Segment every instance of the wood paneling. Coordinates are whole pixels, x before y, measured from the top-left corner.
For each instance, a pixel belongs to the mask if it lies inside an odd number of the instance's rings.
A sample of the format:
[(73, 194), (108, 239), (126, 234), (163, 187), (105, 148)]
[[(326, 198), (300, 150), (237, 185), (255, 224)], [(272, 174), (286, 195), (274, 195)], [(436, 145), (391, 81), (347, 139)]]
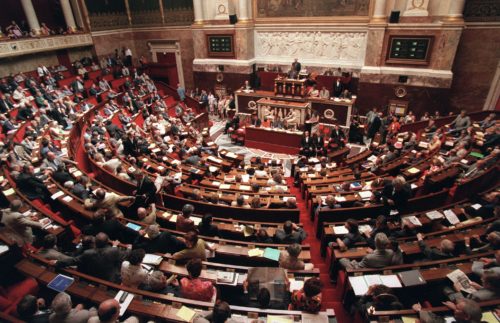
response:
[[(217, 82), (216, 78), (218, 73), (214, 72), (194, 72), (194, 83), (200, 90), (202, 89), (212, 91), (214, 86)], [(245, 80), (250, 80), (250, 74), (223, 73), (224, 79), (222, 83), (226, 85), (228, 93), (230, 93), (240, 88), (244, 84)]]

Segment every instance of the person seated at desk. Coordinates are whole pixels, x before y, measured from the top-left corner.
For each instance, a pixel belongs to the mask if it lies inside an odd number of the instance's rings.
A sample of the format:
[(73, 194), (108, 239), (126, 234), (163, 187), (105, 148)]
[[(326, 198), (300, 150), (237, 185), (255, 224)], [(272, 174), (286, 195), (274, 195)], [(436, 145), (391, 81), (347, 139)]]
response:
[(256, 127), (260, 127), (262, 122), (261, 121), (257, 114), (253, 114), (252, 117), (251, 121), (251, 125)]
[(157, 223), (146, 227), (144, 235), (139, 235), (132, 245), (134, 249), (138, 248), (143, 249), (148, 253), (169, 253), (173, 254), (186, 248), (185, 243), (178, 238), (167, 231), (160, 231), (160, 227)]
[(500, 275), (500, 250), (496, 250), (495, 253), (494, 258), (481, 258), (477, 261), (474, 261), (472, 265), (472, 272), (478, 276), (481, 277), (485, 271), (486, 270), (495, 272)]
[(301, 141), (301, 147), (299, 153), (301, 155), (307, 156), (308, 157), (313, 155), (315, 150), (312, 140), (308, 131), (306, 131), (305, 130), (304, 135)]
[(447, 259), (455, 257), (454, 253), (455, 249), (455, 244), (451, 240), (447, 239), (443, 239), (440, 243), (439, 248), (428, 247), (424, 241), (424, 236), (422, 233), (418, 233), (417, 236), (418, 243), (421, 251), (424, 254), (425, 258), (431, 261), (436, 260), (440, 260)]
[(265, 116), (261, 125), (264, 128), (271, 128), (271, 124), (272, 122), (266, 117)]
[(318, 98), (320, 94), (319, 95), (319, 90), (317, 89), (315, 84), (308, 90), (307, 95), (307, 96), (315, 98)]
[(495, 121), (496, 115), (495, 113), (490, 113), (485, 119), (480, 122), (480, 128), (484, 130), (493, 126), (496, 124), (496, 119)]
[[(489, 270), (482, 272), (481, 279), (483, 286), (473, 281), (470, 282), (470, 286), (476, 290), (471, 293), (467, 293), (465, 298), (470, 299), (477, 301), (487, 301), (497, 299), (500, 297), (500, 273)], [(452, 301), (456, 301), (458, 299), (464, 298), (464, 294), (462, 292), (462, 284), (458, 282), (454, 284), (453, 289), (449, 287), (445, 287), (443, 291), (446, 296)]]
[(283, 229), (278, 229), (274, 236), (274, 240), (278, 243), (283, 244), (287, 244), (296, 243), (301, 244), (303, 240), (307, 237), (307, 233), (300, 227), (296, 224), (291, 221), (286, 221), (284, 225), (283, 224)]
[(193, 259), (197, 259), (206, 260), (206, 255), (205, 250), (213, 251), (216, 249), (211, 247), (202, 239), (198, 237), (198, 233), (193, 230), (188, 232), (184, 235), (185, 245), (186, 243), (186, 248), (172, 255), (172, 259), (177, 260)]
[(348, 233), (344, 235), (343, 239), (337, 238), (336, 242), (339, 247), (339, 250), (344, 251), (352, 247), (357, 243), (362, 242), (365, 240), (361, 234), (359, 230), (359, 226), (357, 221), (353, 219), (349, 219), (344, 223), (344, 227), (348, 230)]
[(121, 304), (117, 300), (113, 299), (109, 299), (100, 303), (98, 310), (98, 316), (91, 317), (88, 321), (88, 323), (114, 323), (118, 322), (125, 323), (138, 323), (140, 322), (138, 318), (134, 316), (129, 317), (123, 321), (119, 321)]
[(41, 249), (38, 253), (38, 255), (48, 260), (70, 260), (71, 258), (72, 257), (66, 255), (58, 250), (57, 245), (57, 236), (53, 234), (48, 234), (44, 237), (43, 242), (43, 249)]
[(212, 299), (216, 292), (216, 289), (211, 281), (204, 280), (199, 278), (202, 270), (202, 263), (200, 259), (190, 259), (186, 265), (186, 268), (190, 276), (180, 279), (179, 283), (180, 293), (181, 297), (193, 300), (209, 302)]
[(283, 123), (282, 119), (277, 115), (273, 118), (275, 119), (271, 121), (271, 127), (274, 128), (279, 129), (283, 129), (284, 126)]
[(329, 149), (331, 150), (335, 149), (342, 148), (345, 146), (345, 142), (346, 140), (344, 132), (342, 131), (338, 125), (334, 125), (330, 133), (330, 139), (328, 145)]
[(288, 310), (296, 310), (303, 311), (311, 313), (315, 313), (319, 312), (321, 308), (322, 298), (322, 290), (323, 286), (319, 278), (313, 277), (306, 280), (302, 289), (293, 292), (291, 298), (291, 303)]
[(455, 118), (455, 120), (448, 125), (450, 129), (449, 133), (455, 134), (459, 134), (463, 129), (467, 129), (471, 124), (471, 120), (469, 116), (466, 115), (466, 110), (461, 110), (460, 114)]
[(342, 93), (340, 94), (339, 98), (342, 99), (348, 100), (352, 99), (352, 95), (349, 91), (348, 89), (344, 89)]
[(251, 300), (249, 296), (248, 289), (249, 284), (246, 279), (243, 283), (243, 293), (242, 306), (249, 307), (253, 307), (263, 309), (267, 309), (284, 310), (288, 308), (290, 293), (285, 293), (284, 301), (271, 300), (270, 293), (269, 289), (264, 287), (260, 288), (257, 294), (257, 298), (255, 301)]
[(371, 285), (365, 295), (362, 296), (359, 300), (357, 306), (361, 313), (367, 313), (367, 311), (388, 311), (399, 310), (403, 309), (403, 305), (395, 294), (392, 289), (384, 285)]
[(315, 151), (318, 156), (323, 155), (323, 156), (326, 155), (326, 148), (325, 148), (323, 136), (319, 135), (318, 136), (318, 132), (314, 132), (312, 138), (312, 146), (313, 146)]
[(16, 308), (18, 317), (24, 322), (33, 323), (41, 323), (48, 322), (49, 317), (52, 312), (50, 309), (45, 309), (45, 300), (41, 298), (37, 299), (34, 295), (27, 294), (18, 303)]
[(343, 258), (339, 260), (340, 265), (344, 268), (381, 268), (392, 265), (393, 251), (390, 249), (388, 249), (390, 242), (385, 233), (378, 233), (375, 237), (375, 249), (372, 253), (368, 253), (359, 263), (355, 260), (351, 260), (347, 258)]
[[(454, 322), (464, 322), (477, 323), (481, 322), (482, 315), (482, 311), (479, 305), (475, 301), (468, 299), (463, 298), (458, 300), (454, 303), (450, 301), (443, 302), (444, 305), (450, 309), (453, 313)], [(430, 311), (423, 310), (421, 305), (419, 303), (412, 305), (412, 309), (416, 311), (419, 315), (419, 322), (445, 322), (445, 318), (439, 316)]]
[(330, 99), (330, 93), (326, 88), (325, 86), (322, 86), (321, 90), (319, 92), (319, 98), (324, 99)]
[(213, 237), (218, 235), (219, 231), (217, 225), (213, 224), (213, 219), (212, 214), (208, 213), (203, 216), (202, 220), (198, 225), (198, 230), (200, 234), (200, 235)]
[(194, 318), (193, 323), (236, 323), (240, 321), (231, 319), (231, 310), (227, 302), (222, 301), (215, 304), (212, 312), (197, 314)]
[(51, 304), (51, 308), (53, 311), (49, 318), (49, 323), (87, 323), (89, 318), (97, 316), (97, 310), (93, 307), (88, 310), (84, 308), (83, 304), (79, 304), (74, 308), (70, 295), (64, 292), (59, 292), (54, 298)]

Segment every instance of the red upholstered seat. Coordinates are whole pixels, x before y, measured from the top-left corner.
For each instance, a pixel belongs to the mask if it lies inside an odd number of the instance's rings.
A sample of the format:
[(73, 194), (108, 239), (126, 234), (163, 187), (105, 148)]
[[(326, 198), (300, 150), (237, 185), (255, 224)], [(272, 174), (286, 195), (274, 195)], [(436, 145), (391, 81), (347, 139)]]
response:
[(26, 294), (30, 294), (35, 295), (38, 293), (38, 284), (36, 280), (32, 278), (28, 278), (18, 283), (10, 286), (6, 288), (0, 287), (0, 311), (10, 314), (15, 313), (17, 304)]

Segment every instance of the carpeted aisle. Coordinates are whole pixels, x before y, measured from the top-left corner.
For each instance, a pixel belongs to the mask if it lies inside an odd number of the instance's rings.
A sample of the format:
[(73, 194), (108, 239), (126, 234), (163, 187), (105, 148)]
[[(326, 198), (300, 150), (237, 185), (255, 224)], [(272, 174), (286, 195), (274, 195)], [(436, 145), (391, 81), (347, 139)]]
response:
[(352, 318), (342, 306), (342, 295), (340, 289), (337, 289), (335, 285), (331, 284), (328, 273), (328, 264), (325, 263), (325, 259), (320, 256), (320, 241), (316, 239), (315, 232), (314, 223), (310, 220), (309, 213), (310, 210), (306, 208), (305, 200), (301, 197), (300, 189), (293, 186), (293, 178), (287, 178), (288, 187), (291, 187), (291, 193), (296, 196), (298, 207), (300, 211), (300, 221), (303, 225), (304, 229), (309, 235), (303, 243), (311, 245), (311, 259), (315, 267), (320, 269), (320, 278), (323, 284), (323, 309), (333, 308), (337, 318), (337, 322), (341, 323), (354, 322), (360, 320)]

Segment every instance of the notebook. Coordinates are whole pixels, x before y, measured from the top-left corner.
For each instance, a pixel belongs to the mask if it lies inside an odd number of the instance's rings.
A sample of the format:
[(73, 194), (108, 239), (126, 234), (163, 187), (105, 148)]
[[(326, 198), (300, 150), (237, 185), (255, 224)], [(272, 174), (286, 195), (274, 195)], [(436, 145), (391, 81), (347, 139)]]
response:
[(126, 226), (131, 229), (135, 231), (139, 231), (141, 228), (141, 226), (133, 223), (128, 222)]
[(281, 252), (277, 249), (271, 248), (266, 248), (264, 251), (263, 257), (270, 259), (270, 260), (279, 261), (280, 253)]
[(48, 283), (47, 287), (58, 292), (63, 292), (74, 282), (74, 278), (59, 274), (52, 281)]
[(403, 285), (407, 287), (421, 285), (427, 284), (426, 283), (419, 270), (409, 270), (411, 271), (406, 271), (398, 273), (398, 275)]

